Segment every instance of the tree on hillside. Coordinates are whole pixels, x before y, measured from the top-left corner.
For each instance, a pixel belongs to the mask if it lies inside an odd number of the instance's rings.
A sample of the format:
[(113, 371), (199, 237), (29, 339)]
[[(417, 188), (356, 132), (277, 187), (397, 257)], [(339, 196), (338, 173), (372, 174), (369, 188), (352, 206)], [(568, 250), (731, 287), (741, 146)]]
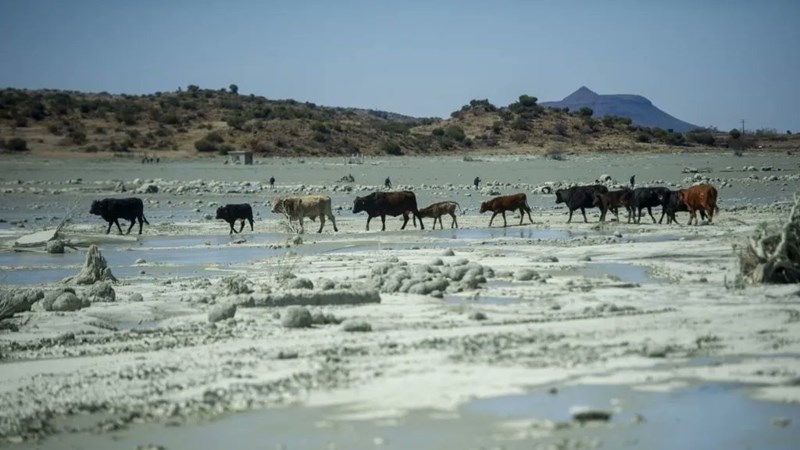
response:
[(741, 137), (741, 133), (739, 129), (733, 128), (735, 129), (731, 129), (729, 133), (730, 137), (735, 140), (740, 138)]
[(236, 95), (238, 94), (238, 86), (235, 84), (230, 84), (229, 88), (230, 92)]

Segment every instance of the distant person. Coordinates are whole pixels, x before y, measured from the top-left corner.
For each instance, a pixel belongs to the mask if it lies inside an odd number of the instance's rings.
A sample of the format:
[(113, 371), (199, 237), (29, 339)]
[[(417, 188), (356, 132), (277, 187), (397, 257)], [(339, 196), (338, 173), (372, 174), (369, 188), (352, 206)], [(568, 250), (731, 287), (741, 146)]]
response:
[(157, 164), (160, 163), (160, 157), (158, 157), (157, 156), (156, 161)]
[(631, 189), (633, 189), (635, 184), (635, 175), (634, 175), (630, 177), (630, 181)]
[(270, 187), (274, 187), (275, 179), (274, 177), (270, 177), (269, 181)]
[(390, 179), (391, 178), (387, 177), (384, 184), (387, 189), (391, 189), (392, 188), (392, 184)]
[(474, 181), (473, 182), (474, 185), (476, 190), (479, 188), (479, 183), (480, 185), (481, 179), (479, 177), (475, 177)]

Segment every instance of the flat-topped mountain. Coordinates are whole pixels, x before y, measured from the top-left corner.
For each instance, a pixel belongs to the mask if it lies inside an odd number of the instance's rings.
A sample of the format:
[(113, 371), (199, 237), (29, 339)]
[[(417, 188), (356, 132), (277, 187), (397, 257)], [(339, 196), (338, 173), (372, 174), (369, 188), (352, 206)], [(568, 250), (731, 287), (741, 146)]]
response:
[(635, 125), (661, 128), (667, 130), (671, 129), (677, 132), (688, 132), (700, 127), (676, 118), (656, 107), (651, 101), (642, 96), (625, 94), (603, 95), (594, 92), (583, 86), (560, 101), (540, 103), (543, 107), (568, 108), (572, 111), (578, 110), (584, 106), (592, 109), (595, 117), (612, 116), (630, 117)]

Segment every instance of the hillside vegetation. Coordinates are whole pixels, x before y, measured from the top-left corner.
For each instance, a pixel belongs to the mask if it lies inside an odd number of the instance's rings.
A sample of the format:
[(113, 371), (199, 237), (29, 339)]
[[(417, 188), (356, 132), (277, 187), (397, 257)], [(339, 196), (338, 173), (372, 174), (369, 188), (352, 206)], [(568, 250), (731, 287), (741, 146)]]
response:
[(484, 100), (473, 100), (445, 120), (436, 118), (415, 118), (387, 112), (352, 108), (325, 107), (291, 100), (273, 100), (258, 96), (239, 95), (234, 84), (229, 89), (209, 90), (190, 85), (186, 90), (139, 96), (47, 90), (27, 90), (7, 89), (0, 91), (0, 151), (50, 154), (107, 152), (119, 155), (142, 153), (163, 157), (217, 154), (246, 149), (265, 156), (333, 156), (462, 153), (468, 151), (483, 151), (497, 153), (543, 153), (555, 156), (568, 152), (650, 150), (728, 145), (733, 138), (727, 134), (704, 131), (683, 134), (659, 129), (633, 126), (627, 117), (595, 118), (589, 108), (573, 111), (541, 107), (534, 96), (521, 95), (518, 101), (505, 107), (497, 107)]

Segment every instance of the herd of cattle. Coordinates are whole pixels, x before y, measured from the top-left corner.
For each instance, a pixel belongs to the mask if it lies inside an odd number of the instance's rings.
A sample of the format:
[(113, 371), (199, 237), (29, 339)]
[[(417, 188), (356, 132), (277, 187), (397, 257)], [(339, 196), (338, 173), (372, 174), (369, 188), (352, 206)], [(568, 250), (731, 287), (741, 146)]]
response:
[[(690, 215), (689, 225), (698, 224), (697, 213), (710, 222), (717, 211), (717, 190), (708, 183), (674, 191), (664, 187), (653, 187), (627, 188), (611, 191), (604, 185), (599, 184), (555, 190), (556, 203), (564, 203), (569, 211), (568, 223), (572, 221), (573, 212), (579, 209), (586, 223), (586, 208), (600, 208), (600, 221), (604, 221), (609, 210), (619, 219), (619, 208), (627, 210), (627, 222), (639, 223), (645, 208), (655, 224), (651, 208), (661, 206), (662, 211), (659, 223), (667, 216), (667, 224), (676, 223), (675, 212), (688, 211)], [(437, 202), (424, 208), (418, 208), (415, 194), (411, 191), (375, 192), (354, 200), (353, 213), (366, 212), (368, 216), (366, 226), (367, 232), (372, 218), (380, 216), (384, 231), (386, 216), (403, 216), (403, 230), (412, 214), (414, 226), (419, 219), (420, 228), (424, 230), (423, 218), (433, 218), (433, 229), (438, 221), (442, 229), (442, 216), (449, 215), (452, 219), (451, 227), (458, 227), (456, 213), (460, 206), (456, 201)], [(304, 218), (320, 219), (318, 233), (322, 231), (326, 218), (331, 220), (334, 231), (338, 231), (329, 196), (321, 195), (279, 197), (272, 200), (272, 212), (283, 214), (291, 221), (299, 221), (300, 231), (304, 232)], [(90, 213), (101, 217), (108, 222), (107, 235), (114, 223), (122, 234), (118, 219), (131, 221), (127, 234), (138, 220), (140, 235), (144, 223), (149, 223), (144, 216), (144, 208), (142, 200), (138, 198), (107, 199), (93, 201)], [(480, 204), (480, 214), (491, 210), (490, 228), (497, 214), (502, 215), (505, 228), (507, 211), (519, 211), (521, 226), (526, 212), (532, 224), (531, 211), (524, 192), (492, 198)], [(246, 220), (253, 231), (253, 214), (251, 206), (245, 203), (220, 206), (216, 212), (216, 219), (226, 220), (230, 227), (230, 234), (242, 232)], [(236, 221), (242, 221), (239, 230), (234, 229)]]

